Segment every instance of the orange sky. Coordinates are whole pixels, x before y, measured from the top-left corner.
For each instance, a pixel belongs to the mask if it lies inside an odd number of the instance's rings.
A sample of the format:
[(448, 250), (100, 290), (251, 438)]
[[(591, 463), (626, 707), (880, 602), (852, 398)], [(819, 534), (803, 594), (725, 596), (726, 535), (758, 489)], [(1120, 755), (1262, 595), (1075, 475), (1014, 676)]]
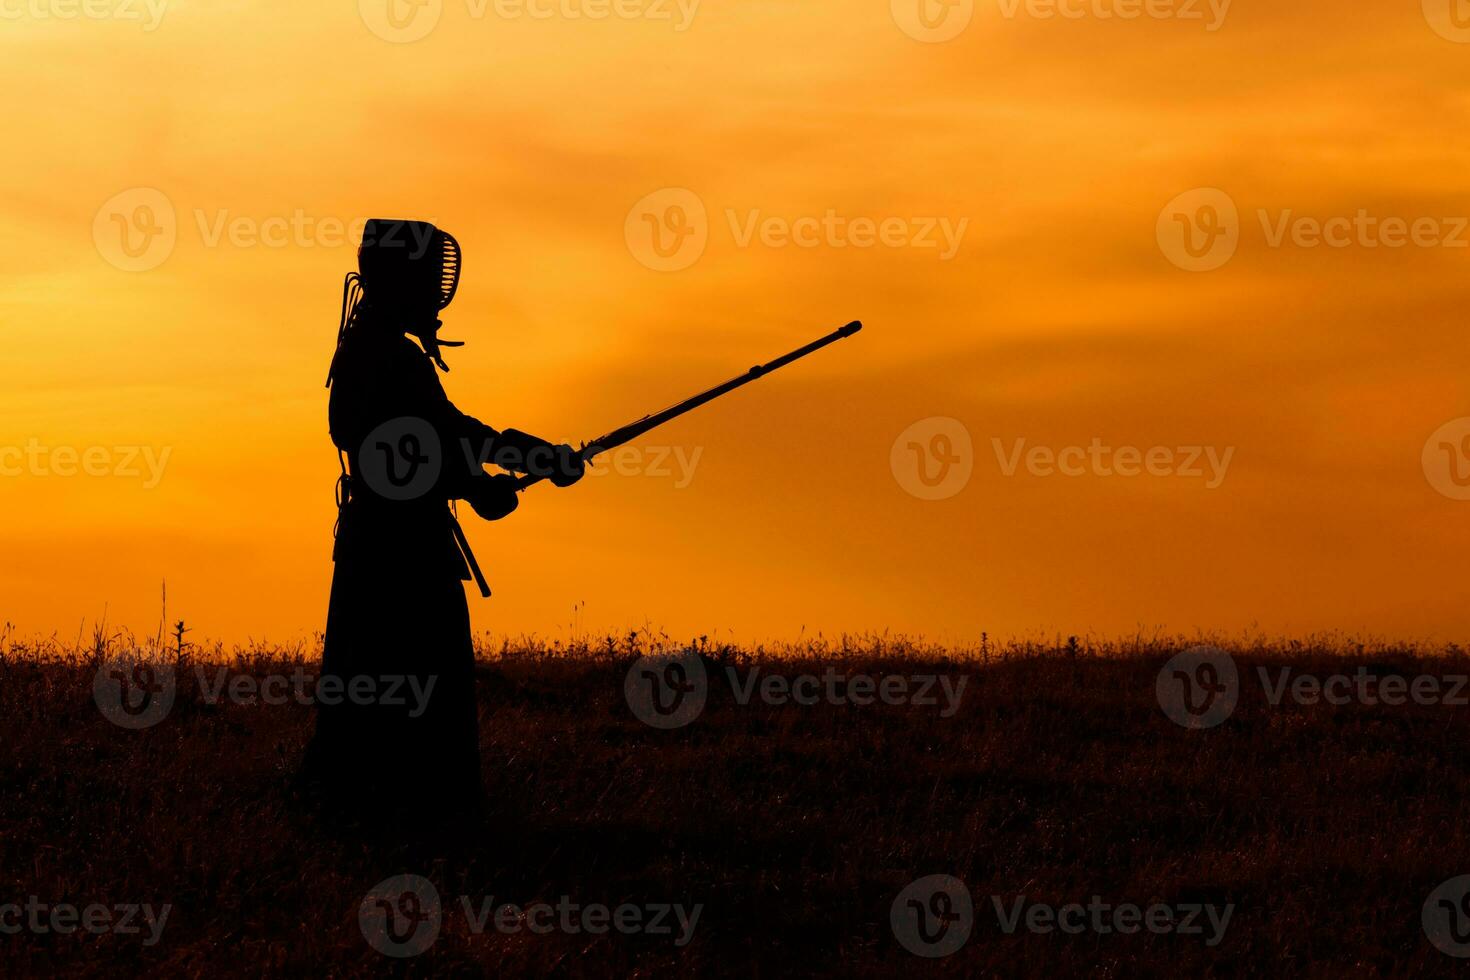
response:
[[(598, 434), (860, 317), (864, 334), (646, 438), (653, 451), (564, 493), (538, 486), (511, 520), (469, 530), (498, 595), (471, 602), (477, 629), (550, 634), (579, 629), (651, 626), (747, 639), (883, 629), (953, 640), (1030, 631), (1118, 634), (1143, 629), (1341, 630), (1465, 639), (1470, 508), (1451, 461), (1470, 471), (1464, 328), (1470, 190), (1470, 21), (1436, 0), (1365, 4), (1095, 0), (1013, 2), (912, 0), (445, 0), (312, 3), (241, 0), (0, 0), (0, 74), (8, 99), (0, 180), (0, 295), (7, 383), (0, 392), (0, 615), (22, 631), (69, 634), (98, 615), (151, 632), (166, 579), (171, 610), (208, 638), (290, 640), (320, 628), (325, 613), (336, 460), (326, 434), (324, 376), (353, 247), (340, 230), (373, 215), (427, 218), (454, 232), (466, 251), (466, 276), (443, 333), (466, 341), (444, 382), (460, 407), (490, 423), (575, 441)], [(639, 233), (692, 201), (693, 251), (659, 261)], [(947, 485), (925, 486), (913, 448), (942, 450), (958, 455)], [(1223, 229), (1184, 250), (1179, 215)], [(1384, 245), (1385, 218), (1418, 227), (1419, 242)], [(1339, 219), (1332, 247), (1298, 219)]]

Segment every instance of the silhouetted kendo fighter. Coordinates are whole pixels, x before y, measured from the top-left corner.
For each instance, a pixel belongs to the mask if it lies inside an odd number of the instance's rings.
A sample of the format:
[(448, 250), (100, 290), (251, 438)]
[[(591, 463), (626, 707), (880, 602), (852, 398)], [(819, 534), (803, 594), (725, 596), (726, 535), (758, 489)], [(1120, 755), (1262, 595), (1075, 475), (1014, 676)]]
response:
[(337, 350), (328, 377), (330, 432), (343, 463), (331, 593), (317, 701), (317, 728), (303, 768), (306, 782), (371, 805), (462, 803), (477, 798), (479, 789), (478, 721), (473, 682), (473, 651), (464, 584), (474, 560), (448, 505), (464, 499), (482, 519), (499, 520), (517, 508), (514, 476), (486, 474), (485, 461), (519, 473), (540, 472), (562, 487), (577, 482), (584, 466), (574, 450), (512, 430), (498, 431), (459, 411), (445, 395), (435, 367), (446, 370), (438, 341), (439, 313), (455, 295), (462, 261), (455, 238), (424, 222), (377, 219), (366, 224), (357, 273), (347, 276)]

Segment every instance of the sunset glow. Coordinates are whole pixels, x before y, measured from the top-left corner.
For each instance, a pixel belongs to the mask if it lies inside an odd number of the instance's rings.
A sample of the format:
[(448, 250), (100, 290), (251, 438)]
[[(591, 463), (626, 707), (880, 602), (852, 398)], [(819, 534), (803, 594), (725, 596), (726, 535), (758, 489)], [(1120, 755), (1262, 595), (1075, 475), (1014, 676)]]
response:
[(464, 282), (444, 317), (450, 397), (486, 423), (579, 443), (860, 318), (865, 332), (654, 433), (569, 491), (534, 487), (507, 521), (466, 524), (496, 596), (470, 600), (476, 629), (509, 634), (644, 628), (751, 640), (881, 630), (955, 640), (1020, 633), (1129, 635), (1139, 630), (1344, 631), (1461, 640), (1470, 606), (1460, 575), (1470, 539), (1470, 417), (1464, 325), (1470, 233), (1470, 30), (1454, 0), (1381, 3), (1016, 2), (592, 0), (377, 2), (0, 0), (0, 77), (7, 90), (0, 276), (7, 382), (0, 391), (1, 618), (25, 633), (69, 635), (98, 618), (152, 633), (166, 580), (170, 615), (213, 639), (303, 639), (323, 627), (338, 463), (327, 434), (324, 380), (356, 234), (369, 216), (423, 218), (453, 233), (465, 248)]

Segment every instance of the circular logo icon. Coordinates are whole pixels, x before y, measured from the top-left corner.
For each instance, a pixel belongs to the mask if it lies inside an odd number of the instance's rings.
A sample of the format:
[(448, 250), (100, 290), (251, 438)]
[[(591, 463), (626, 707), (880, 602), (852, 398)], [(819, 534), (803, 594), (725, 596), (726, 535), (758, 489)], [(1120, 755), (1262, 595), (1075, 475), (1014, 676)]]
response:
[(1199, 188), (1184, 193), (1170, 201), (1159, 214), (1156, 230), (1158, 245), (1165, 256), (1177, 267), (1192, 272), (1206, 272), (1219, 269), (1232, 259), (1239, 245), (1240, 227), (1238, 210), (1232, 198), (1223, 191), (1215, 188)]
[(962, 491), (972, 476), (974, 465), (973, 443), (968, 429), (956, 419), (945, 417), (930, 417), (911, 424), (897, 437), (890, 450), (890, 466), (895, 479), (904, 490), (916, 498), (932, 501), (950, 498)]
[(98, 668), (93, 681), (94, 700), (104, 717), (118, 726), (129, 729), (143, 729), (158, 724), (169, 714), (175, 698), (174, 664), (138, 655), (119, 655), (107, 658)]
[(395, 958), (405, 958), (422, 954), (436, 941), (442, 924), (442, 907), (438, 891), (429, 879), (413, 874), (402, 874), (385, 879), (374, 886), (360, 902), (358, 917), (361, 932), (369, 944), (380, 953)]
[(1421, 459), (1423, 470), (1430, 485), (1443, 496), (1459, 501), (1470, 500), (1470, 417), (1462, 417), (1446, 423), (1436, 430), (1425, 443)]
[(1421, 0), (1425, 18), (1434, 32), (1443, 38), (1456, 43), (1470, 43), (1470, 9), (1463, 0)]
[(918, 879), (901, 891), (892, 904), (890, 912), (891, 927), (900, 944), (911, 953), (925, 958), (938, 958), (950, 955), (962, 948), (968, 940), (974, 924), (974, 912), (971, 894), (963, 882), (951, 875), (937, 874)]
[(941, 43), (954, 39), (968, 27), (973, 17), (975, 0), (891, 0), (890, 5), (893, 19), (902, 31), (913, 39), (927, 43)]
[(692, 651), (679, 656), (643, 656), (634, 663), (625, 677), (624, 690), (626, 700), (634, 715), (651, 727), (668, 730), (684, 727), (697, 719), (705, 707), (708, 691), (707, 673), (701, 658)]
[(93, 231), (94, 243), (102, 258), (118, 269), (130, 272), (148, 271), (159, 266), (173, 253), (177, 240), (177, 216), (171, 201), (161, 191), (151, 188), (132, 188), (113, 196), (100, 207), (94, 216)]
[(1421, 917), (1424, 931), (1433, 945), (1447, 955), (1458, 958), (1470, 957), (1470, 875), (1461, 875), (1445, 881), (1433, 891), (1423, 905)]
[(1233, 713), (1239, 698), (1239, 674), (1233, 658), (1222, 650), (1208, 646), (1196, 646), (1172, 657), (1160, 671), (1156, 679), (1156, 693), (1158, 701), (1165, 714), (1178, 725), (1191, 729), (1207, 729), (1221, 724)]
[(692, 191), (682, 188), (664, 188), (648, 195), (638, 201), (628, 213), (625, 222), (625, 239), (630, 252), (639, 263), (654, 271), (669, 272), (681, 271), (693, 265), (704, 253), (709, 237), (708, 217), (703, 201)]
[(410, 43), (423, 39), (437, 27), (443, 11), (443, 0), (358, 0), (359, 13), (362, 20), (371, 32), (380, 38), (393, 43)]
[(388, 500), (403, 501), (421, 498), (437, 485), (443, 464), (441, 444), (433, 427), (425, 419), (410, 416), (393, 419), (377, 427), (364, 440), (358, 459), (362, 479), (375, 494)]

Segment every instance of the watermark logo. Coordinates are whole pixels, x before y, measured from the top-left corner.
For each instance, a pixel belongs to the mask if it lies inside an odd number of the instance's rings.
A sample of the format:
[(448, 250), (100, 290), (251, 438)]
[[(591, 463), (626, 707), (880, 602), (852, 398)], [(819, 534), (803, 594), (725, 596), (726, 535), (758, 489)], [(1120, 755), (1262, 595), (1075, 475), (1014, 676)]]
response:
[[(1270, 249), (1395, 250), (1407, 248), (1461, 250), (1470, 249), (1470, 217), (1447, 215), (1387, 215), (1371, 213), (1367, 208), (1326, 216), (1303, 215), (1292, 208), (1255, 208), (1254, 213), (1261, 230), (1261, 244)], [(1234, 256), (1245, 233), (1236, 203), (1224, 192), (1211, 188), (1199, 188), (1178, 196), (1161, 211), (1157, 227), (1158, 245), (1165, 256), (1178, 267), (1195, 273), (1218, 270)]]
[[(961, 248), (970, 223), (967, 217), (908, 215), (848, 215), (830, 207), (819, 213), (788, 215), (770, 214), (758, 207), (737, 208), (723, 208), (724, 222), (734, 248), (865, 249), (907, 249), (932, 251), (941, 262), (954, 260)], [(674, 272), (689, 268), (704, 254), (714, 230), (705, 204), (699, 196), (684, 188), (664, 188), (642, 198), (625, 217), (624, 234), (629, 251), (638, 262), (655, 271)]]
[(443, 913), (438, 889), (427, 878), (413, 874), (401, 874), (383, 880), (373, 887), (360, 903), (358, 917), (361, 932), (369, 944), (380, 953), (393, 958), (409, 958), (423, 953), (435, 942), (441, 929)]
[(1445, 497), (1461, 501), (1470, 500), (1470, 417), (1462, 417), (1450, 421), (1438, 428), (1424, 444), (1421, 460), (1424, 474), (1431, 487)]
[(95, 214), (93, 225), (94, 244), (103, 259), (118, 269), (129, 272), (141, 272), (157, 268), (171, 255), (176, 245), (178, 232), (176, 211), (168, 197), (155, 188), (133, 188), (118, 193), (104, 203)]
[(1422, 0), (1423, 13), (1432, 30), (1442, 38), (1457, 43), (1470, 43), (1470, 0)]
[(1424, 903), (1421, 916), (1423, 928), (1431, 943), (1443, 953), (1456, 958), (1470, 958), (1470, 875), (1462, 875), (1447, 880), (1434, 889)]
[(627, 245), (634, 258), (647, 268), (662, 272), (674, 272), (689, 268), (703, 255), (709, 240), (709, 223), (705, 205), (698, 195), (686, 188), (664, 188), (647, 195), (636, 203), (626, 216), (624, 232)]
[(926, 43), (943, 43), (954, 39), (964, 32), (971, 22), (974, 14), (974, 0), (890, 0), (890, 9), (894, 21), (904, 33), (915, 40)]
[(668, 730), (684, 727), (696, 720), (703, 711), (708, 696), (708, 677), (704, 663), (696, 653), (689, 652), (679, 656), (643, 656), (634, 663), (625, 677), (624, 690), (625, 698), (634, 715), (651, 727)]
[(958, 420), (947, 417), (930, 417), (914, 423), (900, 433), (890, 449), (890, 468), (898, 484), (911, 495), (922, 500), (935, 501), (950, 498), (961, 492), (971, 479), (974, 467), (973, 443), (968, 429)]
[(1157, 242), (1163, 254), (1177, 267), (1190, 272), (1208, 272), (1221, 268), (1233, 258), (1239, 245), (1240, 235), (1239, 213), (1233, 198), (1218, 188), (1198, 188), (1181, 194), (1165, 205), (1158, 218), (1156, 229)]
[(570, 894), (520, 905), (500, 900), (494, 895), (460, 895), (446, 906), (433, 884), (419, 875), (403, 874), (382, 881), (365, 896), (359, 907), (359, 924), (366, 941), (380, 953), (395, 958), (409, 958), (425, 952), (437, 939), (446, 916), (457, 906), (469, 933), (479, 937), (492, 929), (503, 935), (604, 935), (611, 933), (670, 938), (676, 948), (690, 944), (704, 908), (703, 904), (656, 902), (639, 904), (623, 903), (616, 906), (576, 901)]
[(964, 883), (951, 875), (937, 874), (918, 879), (902, 890), (891, 905), (890, 920), (893, 933), (903, 947), (915, 955), (927, 958), (941, 958), (952, 954), (962, 948), (968, 940), (974, 925), (974, 909), (972, 896)]
[[(1309, 707), (1325, 704), (1333, 706), (1398, 707), (1406, 705), (1464, 707), (1470, 704), (1470, 674), (1405, 673), (1361, 664), (1352, 672), (1340, 671), (1323, 675), (1299, 671), (1293, 666), (1270, 667), (1257, 665), (1254, 674), (1267, 704), (1276, 709), (1286, 704)], [(1197, 729), (1212, 728), (1227, 719), (1237, 706), (1243, 682), (1233, 658), (1215, 647), (1199, 646), (1173, 657), (1156, 676), (1156, 694), (1165, 714), (1182, 727)]]
[[(179, 210), (163, 192), (152, 188), (135, 188), (114, 196), (100, 208), (94, 217), (93, 238), (100, 255), (109, 263), (126, 271), (148, 271), (161, 265), (174, 251), (181, 235), (196, 235), (203, 248), (333, 249), (354, 247), (363, 240), (368, 218), (313, 214), (299, 206), (288, 213), (256, 215), (235, 213), (231, 208), (190, 208)], [(419, 250), (429, 247), (427, 241), (401, 242), (402, 246)]]
[(176, 692), (174, 664), (135, 655), (108, 656), (98, 668), (93, 679), (94, 701), (105, 718), (123, 728), (137, 730), (151, 727), (162, 721), (171, 710)]
[(1188, 729), (1205, 729), (1217, 726), (1230, 717), (1238, 702), (1240, 687), (1238, 670), (1232, 657), (1218, 648), (1200, 645), (1172, 657), (1158, 673), (1156, 680), (1156, 696), (1164, 714), (1177, 724)]
[(393, 419), (375, 428), (364, 440), (358, 459), (362, 478), (369, 488), (380, 497), (393, 501), (405, 501), (421, 498), (437, 484), (443, 465), (441, 446), (433, 426), (426, 419), (410, 416)]
[(413, 43), (427, 36), (436, 28), (443, 13), (443, 0), (359, 0), (358, 5), (360, 17), (369, 30), (378, 37), (391, 43)]

